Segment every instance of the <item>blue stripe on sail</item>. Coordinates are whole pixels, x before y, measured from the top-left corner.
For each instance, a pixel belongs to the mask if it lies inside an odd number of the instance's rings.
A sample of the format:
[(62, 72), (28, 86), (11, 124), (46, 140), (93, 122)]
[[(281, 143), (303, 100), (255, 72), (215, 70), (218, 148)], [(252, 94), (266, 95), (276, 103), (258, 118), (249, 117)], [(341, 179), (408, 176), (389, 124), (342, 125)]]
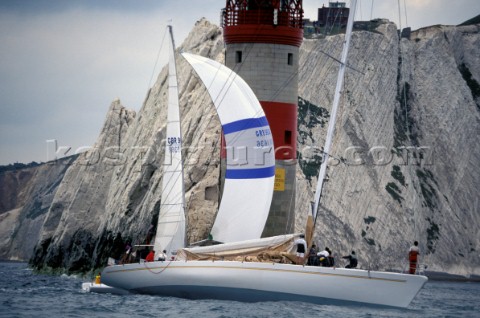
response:
[(229, 179), (251, 179), (266, 178), (271, 177), (275, 175), (275, 168), (276, 167), (273, 166), (264, 168), (242, 169), (227, 169), (226, 174), (226, 178)]
[(265, 116), (258, 118), (250, 118), (237, 121), (223, 125), (223, 131), (225, 135), (228, 134), (248, 129), (261, 127), (268, 126), (268, 122)]

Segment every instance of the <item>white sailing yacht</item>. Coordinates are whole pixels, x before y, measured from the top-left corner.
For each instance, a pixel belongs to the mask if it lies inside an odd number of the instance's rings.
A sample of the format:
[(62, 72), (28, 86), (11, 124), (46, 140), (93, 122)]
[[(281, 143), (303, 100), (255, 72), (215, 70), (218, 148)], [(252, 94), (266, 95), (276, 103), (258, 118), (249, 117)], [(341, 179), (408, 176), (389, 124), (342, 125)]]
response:
[[(274, 165), (273, 142), (269, 126), (259, 102), (248, 85), (230, 69), (214, 61), (184, 52), (182, 55), (193, 68), (207, 88), (216, 108), (225, 136), (227, 150), (227, 168), (224, 192), (215, 223), (211, 232), (214, 240), (224, 242), (223, 244), (201, 247), (183, 248), (185, 228), (183, 205), (172, 213), (172, 220), (159, 216), (159, 227), (164, 227), (164, 236), (158, 228), (154, 249), (158, 252), (169, 247), (178, 249), (174, 260), (159, 261), (109, 266), (102, 271), (102, 280), (105, 284), (131, 292), (196, 299), (224, 299), (242, 301), (270, 301), (285, 300), (332, 304), (348, 302), (400, 307), (407, 307), (428, 279), (424, 276), (364, 270), (298, 265), (292, 264), (295, 249), (294, 242), (299, 234), (292, 234), (260, 239), (266, 221), (273, 193)], [(348, 23), (340, 74), (345, 67), (349, 37), (353, 24), (352, 12)], [(316, 208), (321, 190), (317, 191)], [(167, 138), (182, 138), (177, 134)], [(176, 172), (181, 163), (173, 166)], [(167, 231), (166, 224), (174, 224)], [(339, 93), (342, 84), (336, 86)]]

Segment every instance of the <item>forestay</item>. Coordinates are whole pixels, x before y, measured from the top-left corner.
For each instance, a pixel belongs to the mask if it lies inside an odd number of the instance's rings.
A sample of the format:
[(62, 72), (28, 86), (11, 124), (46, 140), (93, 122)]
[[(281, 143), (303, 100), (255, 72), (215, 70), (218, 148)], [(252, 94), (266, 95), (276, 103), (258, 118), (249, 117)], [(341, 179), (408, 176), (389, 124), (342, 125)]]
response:
[(273, 193), (275, 166), (273, 141), (269, 125), (262, 108), (254, 93), (245, 81), (232, 70), (221, 64), (203, 57), (186, 53), (181, 53), (194, 69), (206, 87), (212, 99), (218, 114), (224, 133), (227, 152), (227, 163), (226, 176), (222, 198), (217, 216), (211, 232), (213, 239), (222, 242), (232, 242), (260, 238), (268, 215)]

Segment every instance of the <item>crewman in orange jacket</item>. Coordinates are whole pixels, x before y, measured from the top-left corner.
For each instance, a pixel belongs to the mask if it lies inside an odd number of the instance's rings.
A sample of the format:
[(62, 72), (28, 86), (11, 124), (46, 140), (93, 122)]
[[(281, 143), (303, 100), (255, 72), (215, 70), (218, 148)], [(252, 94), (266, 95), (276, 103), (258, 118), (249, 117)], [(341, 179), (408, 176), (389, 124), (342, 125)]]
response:
[(418, 246), (418, 241), (415, 241), (413, 246), (409, 248), (409, 264), (410, 262), (409, 269), (409, 273), (411, 274), (415, 274), (417, 266), (418, 256), (420, 254)]
[(155, 251), (153, 250), (151, 250), (147, 256), (145, 260), (147, 261), (145, 262), (153, 262), (154, 260)]

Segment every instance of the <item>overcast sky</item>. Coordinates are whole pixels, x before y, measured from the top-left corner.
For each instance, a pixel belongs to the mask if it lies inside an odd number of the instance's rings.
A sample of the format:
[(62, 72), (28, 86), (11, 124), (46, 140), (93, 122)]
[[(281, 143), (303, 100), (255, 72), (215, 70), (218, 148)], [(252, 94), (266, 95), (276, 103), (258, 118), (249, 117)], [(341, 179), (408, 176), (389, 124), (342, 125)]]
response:
[[(145, 97), (153, 72), (155, 80), (160, 68), (154, 69), (157, 54), (160, 48), (167, 20), (173, 19), (174, 32), (178, 46), (200, 18), (205, 17), (215, 24), (219, 23), (220, 9), (226, 5), (224, 0), (0, 0), (0, 165), (16, 162), (47, 161), (47, 140), (56, 139), (59, 146), (72, 146), (71, 155), (75, 150), (93, 145), (101, 129), (111, 101), (118, 97), (124, 106), (138, 111)], [(359, 0), (359, 9), (356, 20), (367, 20), (380, 17), (390, 19), (399, 25), (398, 2), (401, 4), (401, 26), (410, 26), (414, 29), (435, 24), (458, 24), (480, 13), (480, 0)], [(304, 0), (305, 17), (316, 20), (317, 9), (329, 1)], [(166, 63), (166, 59), (161, 59), (160, 66)]]

